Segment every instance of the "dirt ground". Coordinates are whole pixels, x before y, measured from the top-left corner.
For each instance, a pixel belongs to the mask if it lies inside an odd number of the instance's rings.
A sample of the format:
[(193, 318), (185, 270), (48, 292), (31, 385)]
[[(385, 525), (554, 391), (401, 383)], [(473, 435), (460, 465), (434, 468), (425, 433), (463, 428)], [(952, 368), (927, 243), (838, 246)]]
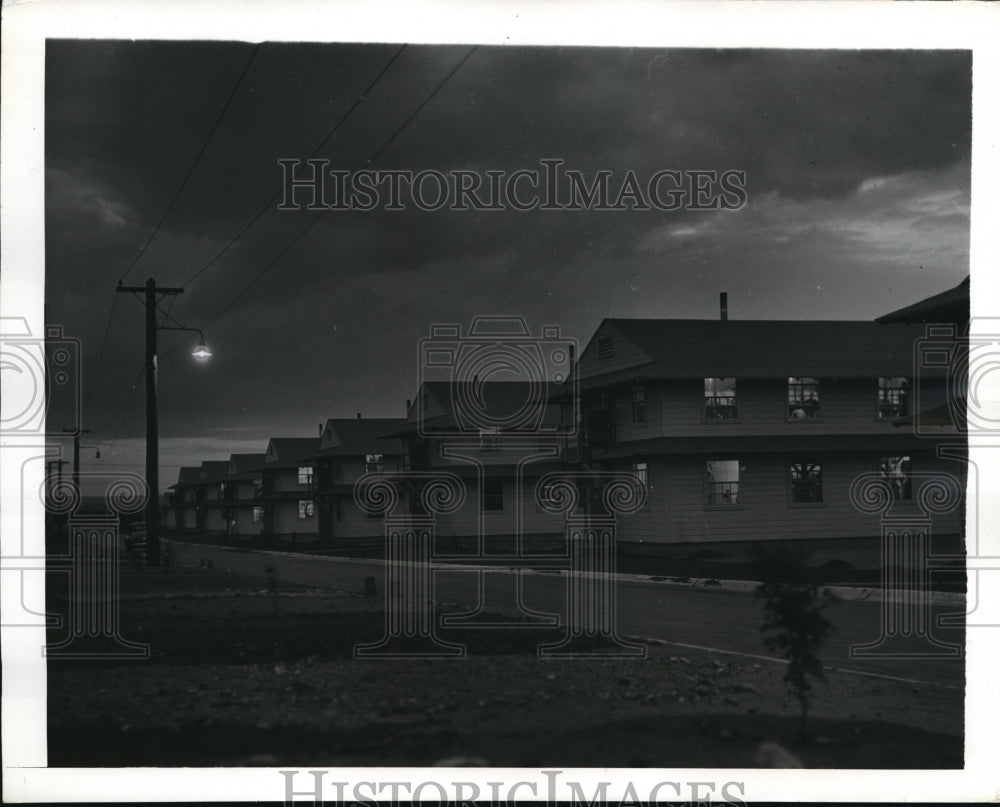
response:
[[(451, 756), (490, 766), (751, 767), (773, 764), (759, 746), (776, 742), (807, 767), (888, 768), (962, 768), (963, 692), (833, 671), (816, 688), (807, 743), (797, 742), (797, 704), (784, 689), (782, 664), (749, 657), (692, 650), (666, 644), (649, 645), (646, 659), (538, 659), (534, 647), (561, 638), (559, 629), (531, 627), (500, 631), (441, 629), (442, 640), (467, 644), (467, 657), (449, 660), (354, 660), (354, 644), (379, 641), (385, 628), (381, 604), (356, 592), (314, 591), (284, 585), (276, 603), (264, 589), (264, 580), (195, 568), (123, 570), (122, 634), (128, 639), (151, 644), (151, 660), (120, 662), (51, 661), (48, 668), (50, 766), (430, 765)], [(49, 606), (59, 610), (59, 586), (54, 586)]]

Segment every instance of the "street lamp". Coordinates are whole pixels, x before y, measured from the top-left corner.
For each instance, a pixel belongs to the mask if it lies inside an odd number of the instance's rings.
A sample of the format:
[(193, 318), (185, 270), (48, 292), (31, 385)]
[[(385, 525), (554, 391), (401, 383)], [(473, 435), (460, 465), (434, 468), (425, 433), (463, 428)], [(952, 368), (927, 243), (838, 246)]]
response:
[(200, 342), (191, 355), (200, 361), (205, 361), (212, 355), (205, 342), (201, 330), (193, 328), (164, 326), (157, 325), (156, 318), (158, 295), (175, 295), (184, 293), (184, 288), (158, 287), (154, 278), (148, 278), (143, 287), (126, 287), (120, 280), (116, 292), (143, 293), (145, 306), (146, 443), (146, 479), (148, 490), (148, 498), (146, 503), (147, 563), (152, 566), (159, 565), (160, 548), (159, 537), (158, 440), (158, 422), (156, 394), (157, 360), (157, 330), (170, 330), (199, 333)]

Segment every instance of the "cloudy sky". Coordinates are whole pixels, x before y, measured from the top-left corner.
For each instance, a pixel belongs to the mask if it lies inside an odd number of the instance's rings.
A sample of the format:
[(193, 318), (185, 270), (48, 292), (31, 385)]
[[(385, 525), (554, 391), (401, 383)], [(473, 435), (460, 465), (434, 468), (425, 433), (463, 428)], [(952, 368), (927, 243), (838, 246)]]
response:
[[(967, 52), (733, 51), (482, 47), (370, 45), (50, 41), (46, 61), (46, 317), (83, 341), (85, 420), (109, 467), (143, 467), (142, 305), (130, 295), (115, 295), (117, 281), (185, 286), (185, 294), (164, 304), (176, 321), (203, 329), (215, 358), (199, 366), (187, 355), (197, 336), (162, 332), (159, 395), (164, 485), (176, 480), (176, 465), (261, 449), (270, 435), (310, 435), (327, 416), (401, 416), (418, 378), (418, 342), (435, 322), (468, 323), (474, 315), (520, 314), (534, 331), (551, 322), (584, 345), (603, 317), (718, 317), (718, 292), (727, 290), (732, 319), (869, 319), (957, 284), (968, 272), (971, 102), (971, 57)], [(335, 169), (409, 169), (517, 171), (554, 157), (587, 175), (610, 169), (613, 188), (630, 169), (642, 180), (662, 170), (745, 170), (747, 202), (740, 210), (508, 211), (328, 211), (301, 235), (317, 214), (267, 205), (283, 184), (278, 159), (307, 159), (326, 138), (319, 153)], [(265, 207), (265, 213), (216, 261), (208, 265)]]

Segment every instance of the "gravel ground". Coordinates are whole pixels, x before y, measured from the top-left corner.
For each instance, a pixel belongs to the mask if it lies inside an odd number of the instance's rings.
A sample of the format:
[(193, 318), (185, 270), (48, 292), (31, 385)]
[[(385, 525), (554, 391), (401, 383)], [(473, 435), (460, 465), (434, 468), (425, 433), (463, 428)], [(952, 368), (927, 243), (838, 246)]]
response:
[(963, 692), (833, 671), (817, 687), (808, 743), (796, 742), (797, 706), (781, 682), (785, 665), (748, 657), (700, 651), (665, 644), (649, 645), (647, 659), (538, 659), (535, 644), (559, 639), (559, 630), (442, 631), (442, 639), (468, 643), (468, 657), (455, 660), (354, 660), (353, 644), (379, 640), (384, 622), (380, 603), (351, 592), (314, 591), (286, 586), (276, 605), (257, 579), (195, 569), (123, 571), (123, 636), (152, 645), (151, 660), (125, 663), (52, 661), (49, 666), (50, 765), (426, 765), (456, 755), (498, 766), (561, 766), (750, 767), (769, 764), (760, 751), (761, 743), (778, 742), (807, 767), (938, 768), (962, 766)]

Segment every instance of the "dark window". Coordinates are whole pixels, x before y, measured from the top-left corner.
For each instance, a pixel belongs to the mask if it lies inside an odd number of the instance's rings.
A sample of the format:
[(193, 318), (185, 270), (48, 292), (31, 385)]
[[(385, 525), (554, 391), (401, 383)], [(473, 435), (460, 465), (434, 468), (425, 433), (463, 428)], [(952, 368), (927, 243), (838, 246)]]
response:
[(882, 478), (887, 481), (892, 491), (893, 499), (900, 501), (912, 501), (912, 478), (910, 456), (891, 456), (881, 458), (880, 469)]
[(504, 509), (503, 498), (503, 479), (485, 479), (483, 485), (483, 507), (484, 511), (501, 511)]
[(725, 378), (713, 377), (704, 379), (704, 386), (703, 411), (705, 420), (733, 419), (737, 418), (736, 378)]
[(888, 419), (903, 417), (909, 414), (909, 397), (908, 380), (904, 377), (879, 377), (878, 382), (878, 417)]
[(740, 504), (741, 499), (740, 482), (741, 468), (738, 460), (716, 460), (706, 462), (706, 504), (710, 506), (734, 506)]
[(789, 377), (787, 393), (788, 409), (788, 418), (793, 420), (820, 417), (820, 411), (819, 380), (809, 377)]
[(501, 443), (498, 430), (494, 429), (485, 429), (480, 431), (480, 453), (501, 453)]
[(614, 357), (614, 342), (613, 337), (602, 337), (598, 342), (598, 356), (599, 360), (606, 360)]
[(644, 385), (640, 384), (635, 384), (633, 388), (632, 399), (632, 424), (645, 424), (647, 419), (646, 389)]
[(822, 468), (821, 463), (812, 461), (797, 461), (790, 464), (791, 501), (795, 504), (822, 503), (823, 499)]
[(253, 495), (255, 498), (260, 497), (263, 493), (263, 483), (261, 479), (252, 480), (253, 491)]

